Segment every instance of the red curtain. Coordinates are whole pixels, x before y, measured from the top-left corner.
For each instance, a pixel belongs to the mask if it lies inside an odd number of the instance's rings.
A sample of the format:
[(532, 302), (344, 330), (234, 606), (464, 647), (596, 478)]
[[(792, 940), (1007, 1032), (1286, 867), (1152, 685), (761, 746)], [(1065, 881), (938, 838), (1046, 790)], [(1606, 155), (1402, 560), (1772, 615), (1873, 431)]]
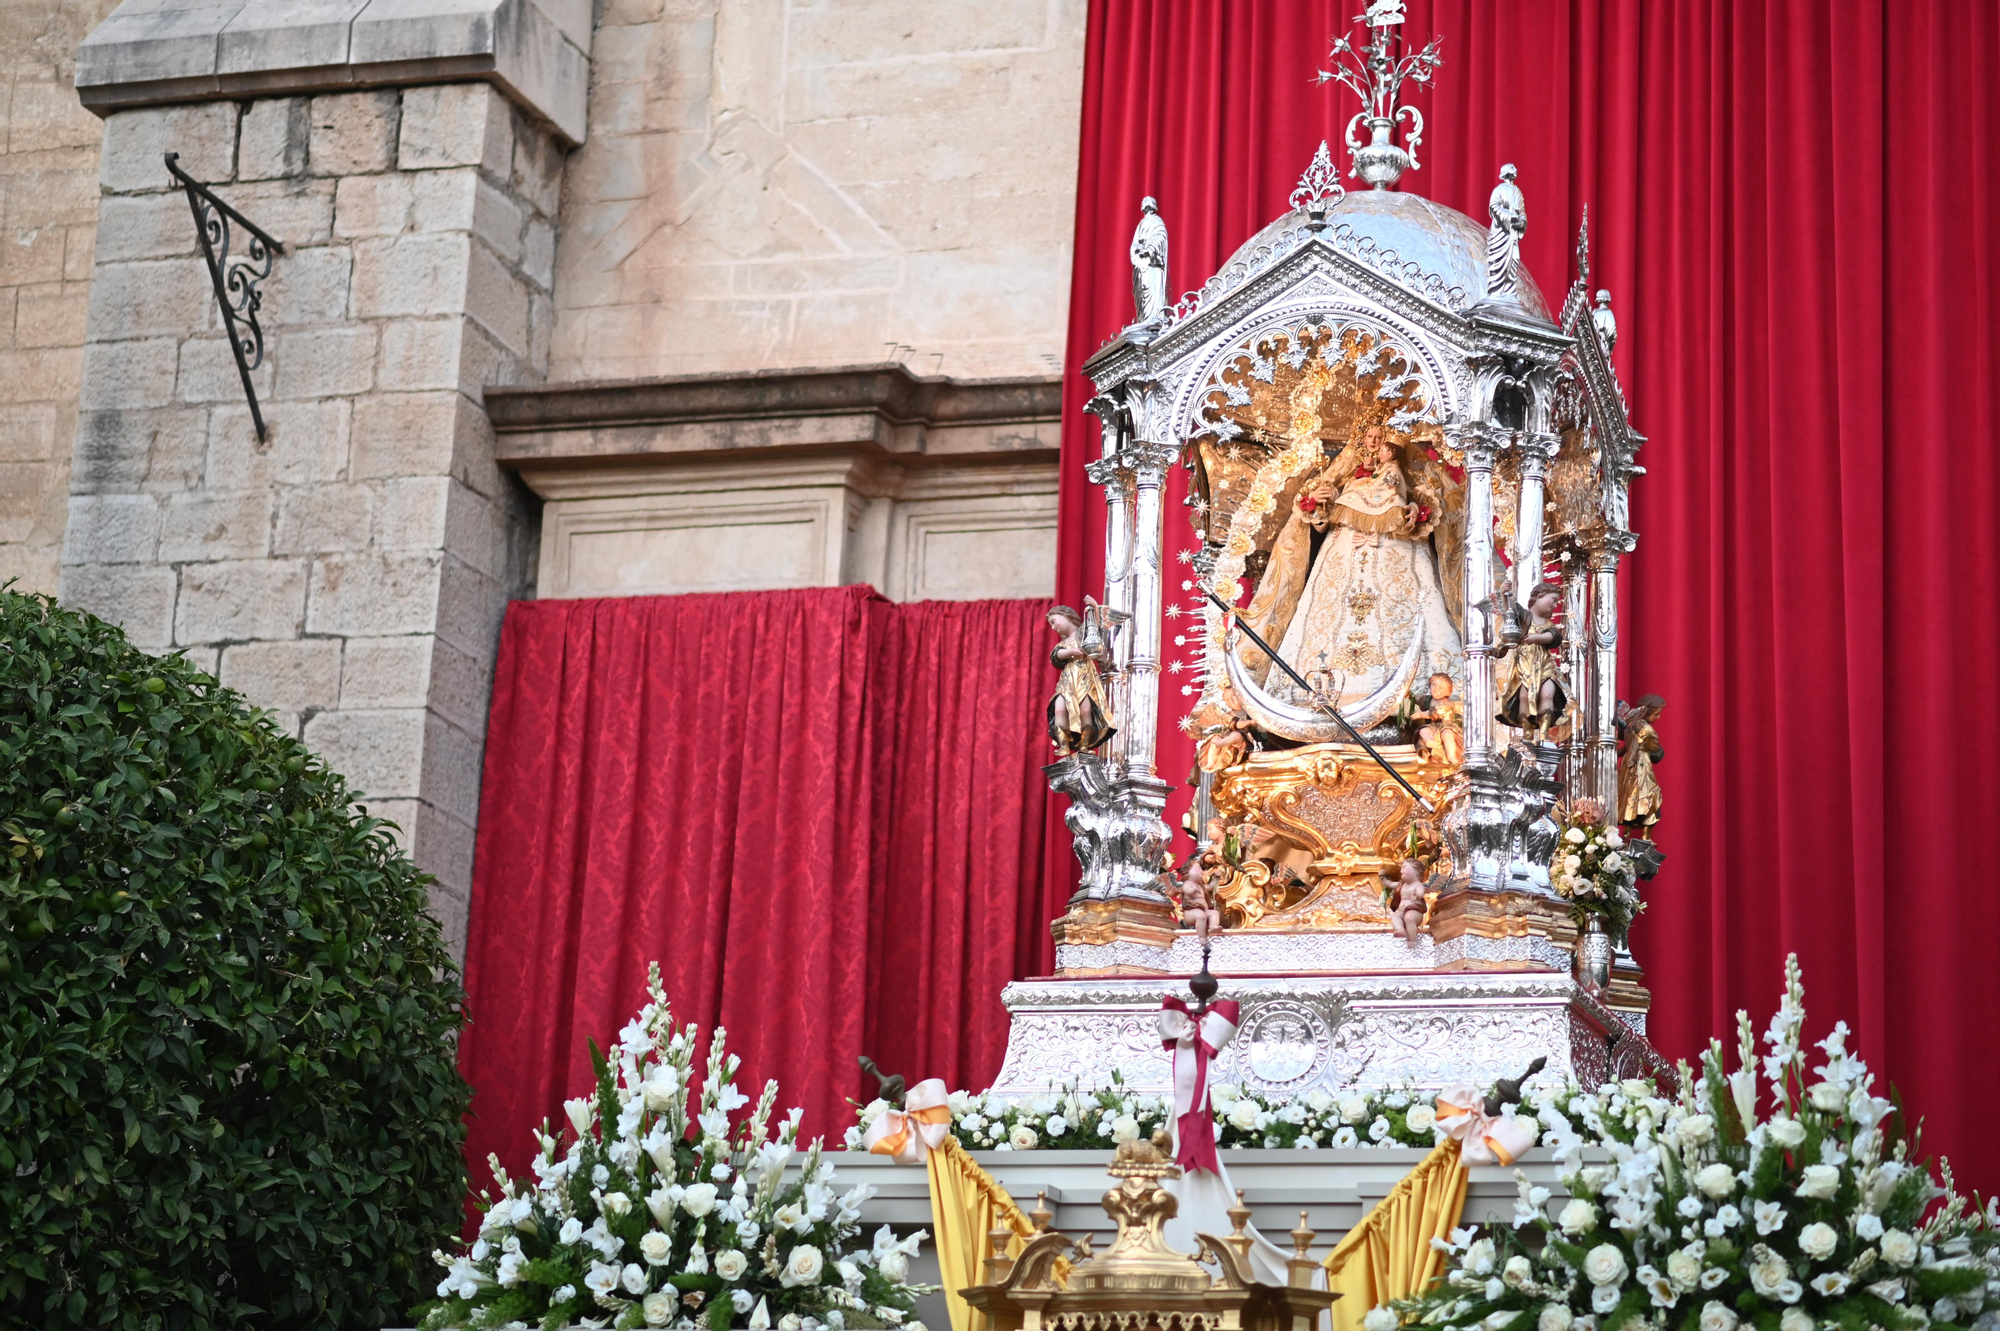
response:
[(1047, 931), (1035, 891), (1044, 827), (1040, 718), (1051, 681), (1040, 602), (889, 603), (862, 587), (733, 595), (513, 603), (505, 617), (489, 727), (466, 966), (471, 1015), (460, 1062), (475, 1091), (468, 1155), (481, 1182), (489, 1150), (518, 1170), (532, 1150), (527, 1131), (589, 1085), (586, 1036), (605, 1044), (642, 1001), (647, 963), (658, 960), (679, 1019), (726, 1025), (751, 1089), (776, 1076), (783, 1105), (803, 1105), (809, 1132), (837, 1137), (850, 1119), (843, 1100), (863, 1090), (855, 1056), (866, 1051), (887, 1069), (982, 1087), (997, 1070), (1007, 1037), (1000, 986), (1040, 964)]
[[(2000, 927), (1988, 822), (1998, 794), (1995, 456), (1996, 134), (2000, 134), (2000, 11), (1987, 0), (1828, 4), (1823, 0), (1410, 0), (1408, 33), (1443, 35), (1445, 63), (1434, 91), (1415, 95), (1430, 124), (1406, 187), (1481, 218), (1500, 164), (1516, 162), (1530, 217), (1524, 256), (1554, 304), (1569, 284), (1575, 227), (1589, 205), (1595, 284), (1611, 289), (1623, 332), (1615, 358), (1647, 445), (1632, 510), (1641, 541), (1623, 576), (1625, 694), (1662, 693), (1667, 863), (1633, 943), (1654, 988), (1654, 1038), (1669, 1054), (1689, 1054), (1746, 1006), (1762, 1021), (1776, 1003), (1783, 954), (1801, 953), (1815, 1024), (1847, 1019), (1874, 1065), (1929, 1119), (1928, 1145), (1952, 1152), (1965, 1178), (2000, 1183), (2000, 1140), (1981, 1130), (1982, 1106), (2000, 1097), (2000, 1063), (1983, 1047)], [(1072, 370), (1131, 315), (1126, 248), (1142, 194), (1156, 196), (1170, 231), (1173, 291), (1198, 287), (1236, 245), (1276, 215), (1321, 138), (1339, 145), (1349, 94), (1310, 81), (1358, 5), (1348, 0), (1095, 0), (1089, 18), (1069, 354)], [(1067, 600), (1102, 586), (1102, 509), (1081, 468), (1094, 443), (1075, 375), (1068, 384), (1059, 592)], [(1163, 700), (1162, 774), (1177, 780), (1189, 766), (1177, 689)], [(1072, 872), (1051, 843), (1051, 879)]]

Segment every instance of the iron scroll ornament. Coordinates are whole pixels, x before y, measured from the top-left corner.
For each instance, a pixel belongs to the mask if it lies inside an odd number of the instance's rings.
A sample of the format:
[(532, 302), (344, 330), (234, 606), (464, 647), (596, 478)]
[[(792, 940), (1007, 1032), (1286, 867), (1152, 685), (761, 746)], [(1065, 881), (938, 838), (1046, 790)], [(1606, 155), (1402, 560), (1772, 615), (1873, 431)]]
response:
[[(167, 169), (186, 193), (198, 236), (260, 443), (266, 438), (266, 427), (250, 376), (264, 359), (264, 335), (257, 315), (262, 302), (258, 284), (270, 276), (276, 255), (283, 253), (283, 246), (178, 166), (178, 153), (166, 153), (164, 158)], [(249, 237), (241, 254), (232, 254), (233, 225)]]

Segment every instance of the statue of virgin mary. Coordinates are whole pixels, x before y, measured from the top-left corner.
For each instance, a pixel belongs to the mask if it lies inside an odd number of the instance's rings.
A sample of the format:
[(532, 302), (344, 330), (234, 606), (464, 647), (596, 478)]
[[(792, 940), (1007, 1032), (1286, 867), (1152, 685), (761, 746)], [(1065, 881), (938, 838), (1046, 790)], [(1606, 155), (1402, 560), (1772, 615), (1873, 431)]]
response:
[[(1371, 425), (1302, 489), (1270, 552), (1268, 563), (1245, 616), (1251, 626), (1360, 731), (1379, 725), (1392, 716), (1414, 682), (1437, 672), (1463, 679), (1462, 643), (1443, 589), (1430, 535), (1443, 514), (1443, 501), (1425, 479), (1412, 485), (1402, 448), (1380, 425)], [(1247, 640), (1238, 651), (1243, 676), (1287, 713), (1311, 702)]]

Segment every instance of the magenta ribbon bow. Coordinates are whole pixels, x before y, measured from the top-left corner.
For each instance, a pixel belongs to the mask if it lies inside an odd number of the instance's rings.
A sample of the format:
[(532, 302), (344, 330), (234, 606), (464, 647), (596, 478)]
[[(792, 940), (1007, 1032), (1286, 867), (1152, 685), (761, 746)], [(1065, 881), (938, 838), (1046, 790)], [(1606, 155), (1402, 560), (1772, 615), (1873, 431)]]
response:
[(1209, 1063), (1235, 1038), (1241, 1006), (1234, 1000), (1219, 1000), (1210, 1004), (1198, 1023), (1182, 999), (1172, 996), (1165, 998), (1157, 1020), (1164, 1047), (1172, 1052), (1177, 1149), (1175, 1158), (1184, 1170), (1205, 1169), (1212, 1173), (1220, 1173), (1208, 1089)]

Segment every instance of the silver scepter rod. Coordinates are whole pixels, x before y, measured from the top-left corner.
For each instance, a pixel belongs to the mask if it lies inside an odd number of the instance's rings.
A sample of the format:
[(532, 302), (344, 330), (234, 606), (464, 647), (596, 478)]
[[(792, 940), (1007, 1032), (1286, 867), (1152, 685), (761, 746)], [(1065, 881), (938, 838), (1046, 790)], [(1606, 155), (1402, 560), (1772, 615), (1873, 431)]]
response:
[(1250, 627), (1239, 609), (1225, 602), (1211, 590), (1204, 593), (1235, 622), (1242, 632), (1312, 699), (1316, 707), (1339, 724), (1349, 737), (1406, 791), (1425, 813), (1435, 813), (1435, 807), (1363, 737), (1334, 706), (1328, 704), (1315, 689), (1254, 630)]

